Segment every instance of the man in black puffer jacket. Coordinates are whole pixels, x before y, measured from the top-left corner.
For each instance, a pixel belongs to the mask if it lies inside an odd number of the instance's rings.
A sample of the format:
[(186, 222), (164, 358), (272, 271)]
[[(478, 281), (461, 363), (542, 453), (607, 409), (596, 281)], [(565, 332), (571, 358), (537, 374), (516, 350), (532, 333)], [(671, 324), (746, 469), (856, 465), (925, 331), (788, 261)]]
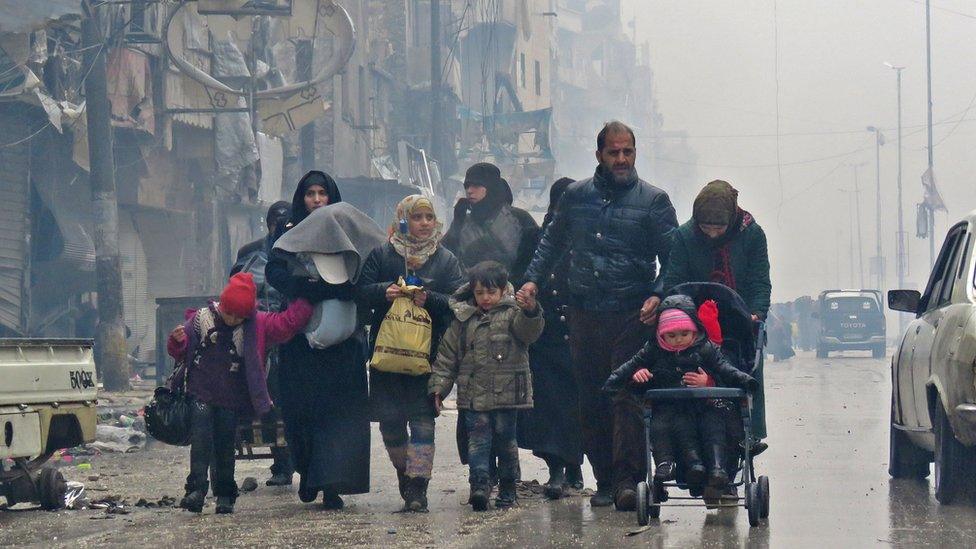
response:
[(633, 510), (636, 504), (636, 482), (643, 478), (645, 469), (642, 421), (638, 401), (624, 391), (610, 398), (600, 390), (613, 369), (633, 356), (649, 337), (646, 324), (652, 323), (663, 292), (658, 266), (668, 261), (671, 232), (678, 226), (675, 211), (666, 192), (638, 178), (635, 168), (636, 149), (633, 131), (622, 122), (608, 122), (597, 136), (596, 156), (599, 163), (594, 177), (572, 184), (561, 199), (552, 223), (547, 227), (527, 271), (521, 292), (536, 293), (565, 252), (570, 254), (567, 272), (570, 338), (574, 364), (578, 371), (584, 452), (592, 464), (599, 488), (590, 505), (605, 506), (614, 501), (618, 510)]

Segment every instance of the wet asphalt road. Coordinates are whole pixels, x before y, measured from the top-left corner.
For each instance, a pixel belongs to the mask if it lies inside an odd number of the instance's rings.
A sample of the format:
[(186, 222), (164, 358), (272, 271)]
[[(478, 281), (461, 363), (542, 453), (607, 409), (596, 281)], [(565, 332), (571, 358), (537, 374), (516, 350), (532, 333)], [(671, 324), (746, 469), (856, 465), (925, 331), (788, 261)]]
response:
[[(0, 512), (0, 546), (73, 547), (107, 546), (300, 546), (535, 547), (541, 546), (772, 547), (976, 546), (976, 509), (966, 506), (940, 507), (934, 499), (930, 483), (888, 480), (887, 469), (889, 362), (856, 356), (818, 360), (805, 353), (790, 361), (766, 364), (766, 391), (770, 449), (756, 461), (758, 472), (771, 478), (770, 518), (758, 528), (749, 528), (745, 509), (708, 511), (703, 508), (663, 508), (660, 520), (639, 531), (633, 514), (590, 508), (586, 498), (577, 496), (550, 503), (524, 494), (518, 509), (475, 513), (461, 503), (467, 494), (465, 469), (457, 462), (452, 415), (438, 421), (438, 451), (430, 496), (430, 514), (400, 514), (394, 474), (374, 431), (372, 493), (348, 497), (346, 510), (329, 513), (299, 502), (292, 488), (264, 488), (240, 497), (235, 515), (214, 517), (212, 503), (200, 517), (175, 509), (131, 508), (129, 514), (110, 517), (100, 510), (46, 512), (17, 508)], [(91, 499), (116, 494), (131, 502), (180, 495), (188, 454), (185, 449), (163, 448), (124, 456), (110, 455), (93, 458), (91, 472), (64, 467), (67, 477), (86, 482)], [(525, 452), (522, 460), (523, 478), (545, 480), (542, 463)], [(247, 476), (266, 478), (266, 461), (239, 464), (238, 481)], [(97, 482), (86, 479), (91, 474), (101, 475)]]

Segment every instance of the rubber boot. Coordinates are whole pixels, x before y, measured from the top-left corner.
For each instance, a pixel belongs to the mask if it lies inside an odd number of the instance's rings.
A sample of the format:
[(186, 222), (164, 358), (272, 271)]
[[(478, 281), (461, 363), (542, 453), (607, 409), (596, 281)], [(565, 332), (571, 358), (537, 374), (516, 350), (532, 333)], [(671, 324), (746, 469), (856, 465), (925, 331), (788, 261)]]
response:
[(602, 487), (598, 481), (596, 493), (590, 497), (590, 503), (591, 507), (607, 507), (614, 503), (613, 492), (609, 487), (603, 486)]
[(704, 466), (697, 450), (688, 449), (684, 452), (685, 466), (685, 482), (690, 486), (700, 487), (704, 484), (706, 476), (706, 470)]
[(405, 504), (409, 502), (408, 497), (409, 479), (406, 475), (405, 471), (400, 469), (396, 469), (397, 476), (399, 493)]
[(584, 487), (583, 476), (581, 466), (577, 464), (573, 464), (565, 466), (565, 472), (566, 484), (570, 487), (576, 490), (582, 490)]
[(407, 480), (407, 494), (405, 498), (406, 504), (403, 510), (413, 512), (428, 512), (427, 491), (429, 479), (418, 477), (414, 477)]
[(722, 444), (713, 444), (708, 447), (709, 461), (707, 484), (704, 488), (703, 493), (703, 498), (708, 509), (715, 509), (721, 502), (721, 496), (728, 484), (729, 479), (724, 467), (725, 457), (725, 446)]

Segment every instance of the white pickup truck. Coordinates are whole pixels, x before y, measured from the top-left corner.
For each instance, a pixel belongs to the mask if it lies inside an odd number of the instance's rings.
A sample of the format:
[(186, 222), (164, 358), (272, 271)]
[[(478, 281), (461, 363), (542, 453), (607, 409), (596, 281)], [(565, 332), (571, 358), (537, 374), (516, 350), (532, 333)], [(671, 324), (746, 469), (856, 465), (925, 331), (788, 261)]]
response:
[[(21, 502), (40, 503), (44, 509), (59, 509), (63, 504), (66, 482), (56, 469), (43, 466), (55, 451), (94, 441), (97, 421), (96, 409), (97, 387), (91, 340), (77, 339), (0, 339), (0, 493), (10, 505)], [(13, 466), (2, 465), (7, 458), (13, 459)]]

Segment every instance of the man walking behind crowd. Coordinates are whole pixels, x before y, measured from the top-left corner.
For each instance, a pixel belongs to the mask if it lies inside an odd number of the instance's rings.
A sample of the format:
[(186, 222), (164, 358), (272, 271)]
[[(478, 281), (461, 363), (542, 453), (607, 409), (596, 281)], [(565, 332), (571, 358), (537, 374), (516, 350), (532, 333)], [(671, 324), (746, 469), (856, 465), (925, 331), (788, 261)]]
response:
[(671, 232), (678, 226), (675, 211), (666, 192), (638, 178), (635, 168), (636, 140), (632, 129), (619, 121), (608, 122), (597, 136), (597, 167), (593, 177), (571, 185), (562, 197), (551, 224), (547, 227), (527, 271), (520, 294), (535, 294), (564, 254), (570, 254), (568, 272), (570, 342), (575, 366), (578, 370), (584, 452), (590, 461), (599, 487), (590, 504), (604, 507), (614, 503), (618, 510), (633, 510), (636, 505), (636, 483), (645, 476), (643, 433), (639, 402), (626, 391), (611, 397), (600, 390), (612, 370), (635, 354), (651, 334), (646, 326), (654, 321), (663, 290), (658, 267), (667, 263)]

